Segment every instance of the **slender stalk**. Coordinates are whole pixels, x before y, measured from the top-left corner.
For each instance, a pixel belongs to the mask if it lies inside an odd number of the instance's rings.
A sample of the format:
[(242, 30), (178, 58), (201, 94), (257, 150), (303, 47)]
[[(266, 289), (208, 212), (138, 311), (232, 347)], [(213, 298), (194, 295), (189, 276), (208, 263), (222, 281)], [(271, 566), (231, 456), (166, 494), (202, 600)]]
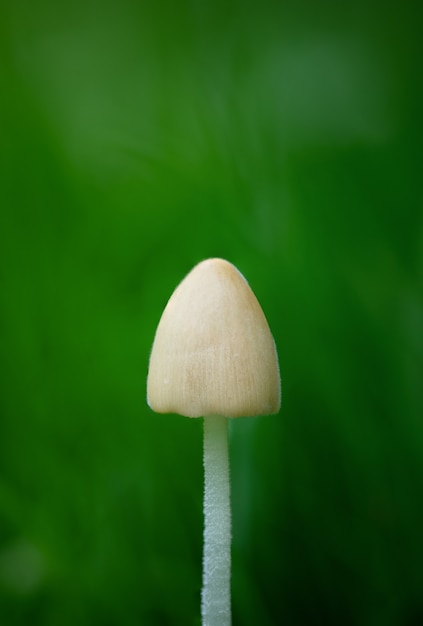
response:
[(231, 596), (230, 587), (231, 565), (231, 518), (228, 443), (228, 426), (226, 417), (218, 416), (209, 416), (204, 418), (204, 471), (205, 481), (204, 504), (204, 542), (203, 565), (202, 612), (202, 626), (231, 626)]

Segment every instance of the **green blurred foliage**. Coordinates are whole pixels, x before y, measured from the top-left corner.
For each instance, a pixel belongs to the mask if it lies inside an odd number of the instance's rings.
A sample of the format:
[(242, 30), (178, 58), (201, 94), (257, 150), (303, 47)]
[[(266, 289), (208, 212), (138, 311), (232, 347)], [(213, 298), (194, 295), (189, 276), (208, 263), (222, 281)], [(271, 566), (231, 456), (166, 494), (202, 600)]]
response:
[(159, 316), (173, 289), (194, 264), (208, 256), (226, 256), (245, 274), (265, 310), (279, 349), (284, 402), (280, 416), (231, 421), (231, 456), (233, 503), (233, 626), (308, 625), (413, 626), (423, 621), (423, 270), (421, 13), (419, 2), (251, 2), (54, 1), (0, 0), (0, 624), (7, 626), (111, 626), (199, 624), (202, 536), (202, 421), (151, 413), (144, 400), (149, 351)]

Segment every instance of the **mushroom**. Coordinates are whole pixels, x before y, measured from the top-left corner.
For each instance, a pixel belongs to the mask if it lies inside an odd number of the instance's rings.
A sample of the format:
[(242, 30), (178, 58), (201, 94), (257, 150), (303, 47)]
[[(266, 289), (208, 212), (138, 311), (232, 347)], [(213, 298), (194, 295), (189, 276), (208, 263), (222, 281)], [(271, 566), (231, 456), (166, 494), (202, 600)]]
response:
[(256, 298), (242, 274), (230, 262), (213, 257), (196, 265), (175, 290), (165, 308), (157, 328), (150, 357), (147, 384), (147, 402), (154, 411), (161, 413), (175, 413), (190, 417), (204, 417), (204, 537), (202, 605), (202, 626), (229, 626), (231, 621), (230, 580), (231, 559), (230, 555), (231, 523), (227, 418), (278, 413), (280, 408), (281, 391), (277, 352), (266, 318)]

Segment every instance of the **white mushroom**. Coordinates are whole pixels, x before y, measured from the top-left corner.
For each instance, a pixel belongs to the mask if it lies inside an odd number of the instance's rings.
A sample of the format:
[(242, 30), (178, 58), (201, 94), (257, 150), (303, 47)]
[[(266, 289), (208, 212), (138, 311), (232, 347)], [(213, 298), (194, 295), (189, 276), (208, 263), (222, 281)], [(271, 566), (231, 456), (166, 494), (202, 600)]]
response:
[(204, 417), (204, 458), (205, 480), (204, 509), (205, 520), (204, 539), (202, 614), (203, 626), (229, 626), (231, 620), (230, 597), (230, 548), (231, 526), (227, 418), (277, 413), (280, 407), (281, 393), (279, 370), (276, 349), (267, 321), (255, 296), (241, 273), (230, 263), (222, 259), (212, 258), (199, 263), (178, 286), (166, 305), (157, 329), (150, 358), (147, 386), (147, 402), (153, 410), (160, 413), (176, 413), (190, 417)]

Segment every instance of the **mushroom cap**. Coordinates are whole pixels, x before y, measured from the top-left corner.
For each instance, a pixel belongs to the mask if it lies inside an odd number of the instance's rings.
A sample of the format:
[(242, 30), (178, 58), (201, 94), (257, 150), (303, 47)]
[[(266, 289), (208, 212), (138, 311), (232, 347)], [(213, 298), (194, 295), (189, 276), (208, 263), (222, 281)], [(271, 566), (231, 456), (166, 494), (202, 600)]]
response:
[(248, 416), (277, 413), (280, 409), (281, 389), (277, 354), (275, 344), (262, 309), (246, 280), (234, 265), (222, 259), (212, 258), (197, 264), (175, 290), (165, 308), (157, 328), (150, 357), (147, 385), (147, 403), (157, 413), (176, 413), (190, 417), (217, 415), (232, 417)]

